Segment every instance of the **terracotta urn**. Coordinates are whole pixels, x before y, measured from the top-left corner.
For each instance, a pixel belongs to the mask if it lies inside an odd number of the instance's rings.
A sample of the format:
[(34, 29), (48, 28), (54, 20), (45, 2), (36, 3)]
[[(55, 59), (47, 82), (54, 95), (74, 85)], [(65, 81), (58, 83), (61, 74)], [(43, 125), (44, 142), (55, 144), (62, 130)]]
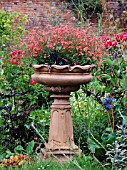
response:
[(93, 79), (92, 75), (90, 74), (91, 70), (95, 67), (95, 65), (91, 65), (81, 66), (77, 65), (75, 66), (63, 65), (65, 66), (53, 65), (50, 66), (46, 65), (32, 65), (33, 70), (34, 69), (35, 73), (31, 76), (33, 80), (39, 83), (44, 85), (45, 90), (49, 91), (53, 92), (52, 93), (51, 97), (55, 99), (51, 106), (51, 115), (50, 122), (49, 137), (48, 142), (42, 150), (43, 159), (47, 158), (49, 156), (54, 155), (60, 158), (64, 156), (67, 158), (67, 157), (71, 156), (80, 155), (82, 151), (78, 147), (74, 142), (73, 131), (73, 127), (71, 111), (71, 106), (69, 102), (69, 98), (71, 97), (70, 92), (72, 92), (77, 91), (80, 87), (80, 85), (88, 83)]

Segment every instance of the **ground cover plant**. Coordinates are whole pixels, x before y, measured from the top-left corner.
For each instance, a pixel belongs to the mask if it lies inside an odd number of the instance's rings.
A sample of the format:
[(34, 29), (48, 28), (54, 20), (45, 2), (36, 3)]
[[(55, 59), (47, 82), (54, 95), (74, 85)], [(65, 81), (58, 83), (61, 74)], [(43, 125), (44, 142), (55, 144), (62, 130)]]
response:
[[(47, 142), (50, 117), (50, 105), (52, 101), (49, 96), (51, 95), (43, 89), (43, 85), (40, 85), (31, 79), (33, 72), (30, 65), (32, 57), (24, 57), (26, 50), (22, 45), (22, 41), (19, 47), (17, 45), (17, 41), (20, 42), (21, 37), (25, 35), (24, 27), (16, 28), (12, 27), (14, 20), (11, 20), (9, 14), (3, 11), (0, 15), (1, 19), (1, 37), (2, 37), (0, 50), (2, 58), (1, 62), (0, 87), (0, 148), (0, 169), (39, 169), (75, 169), (88, 170), (99, 169), (121, 169), (126, 170), (127, 166), (127, 152), (126, 148), (127, 142), (127, 57), (127, 33), (115, 28), (118, 32), (112, 35), (106, 34), (100, 38), (103, 38), (103, 44), (107, 55), (102, 55), (101, 61), (97, 68), (93, 70), (92, 74), (94, 77), (92, 82), (85, 86), (82, 86), (78, 92), (72, 93), (72, 97), (70, 100), (72, 107), (72, 115), (74, 127), (74, 138), (75, 142), (82, 150), (82, 155), (76, 159), (72, 159), (64, 164), (56, 163), (52, 159), (47, 162), (39, 161), (38, 156), (37, 148), (44, 147), (45, 142)], [(103, 27), (99, 27), (94, 36), (102, 35)], [(17, 13), (17, 18), (12, 17), (16, 19), (21, 19)], [(24, 24), (26, 18), (21, 20)], [(3, 25), (6, 25), (5, 29), (3, 29)], [(10, 46), (10, 37), (12, 46)], [(101, 30), (100, 34), (97, 33)]]

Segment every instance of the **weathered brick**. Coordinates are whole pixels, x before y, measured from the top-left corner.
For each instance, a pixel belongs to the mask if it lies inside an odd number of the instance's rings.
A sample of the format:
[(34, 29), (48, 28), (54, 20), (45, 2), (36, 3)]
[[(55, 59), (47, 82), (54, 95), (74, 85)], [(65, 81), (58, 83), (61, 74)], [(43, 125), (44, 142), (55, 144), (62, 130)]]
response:
[(32, 24), (33, 24), (33, 26), (38, 24), (43, 23), (43, 25), (47, 24), (49, 20), (49, 17), (53, 15), (57, 15), (61, 16), (58, 18), (64, 18), (59, 20), (64, 23), (61, 24), (66, 24), (68, 18), (68, 21), (71, 16), (67, 18), (66, 19), (66, 15), (67, 11), (62, 11), (62, 3), (57, 0), (55, 0), (52, 2), (49, 0), (15, 0), (0, 0), (0, 10), (5, 10), (9, 12), (18, 12), (22, 15), (23, 15), (27, 14), (29, 19), (31, 19), (32, 22), (34, 22), (30, 24), (30, 29)]
[[(22, 15), (28, 15), (28, 17), (32, 22), (26, 27), (29, 28), (29, 25), (31, 30), (32, 26), (33, 26), (41, 24), (44, 25), (50, 22), (48, 21), (51, 20), (51, 16), (53, 15), (57, 15), (56, 16), (52, 17), (53, 21), (51, 22), (53, 23), (59, 20), (59, 21), (62, 25), (66, 25), (66, 24), (69, 20), (71, 18), (71, 14), (69, 18), (67, 15), (66, 16), (68, 10), (67, 10), (63, 8), (63, 4), (67, 4), (62, 2), (61, 2), (58, 0), (52, 0), (54, 1), (48, 0), (0, 0), (0, 11), (3, 10), (5, 10), (11, 13), (15, 12), (14, 11), (18, 12)], [(118, 7), (118, 2), (116, 2), (108, 1), (106, 7), (105, 16), (104, 14), (103, 21), (107, 30), (111, 24), (112, 25), (113, 24), (109, 16), (111, 12), (112, 9), (115, 9), (116, 12)], [(106, 0), (101, 0), (103, 5), (104, 4), (106, 3)], [(93, 22), (96, 23), (96, 21)], [(126, 22), (125, 25), (127, 22), (127, 20)]]

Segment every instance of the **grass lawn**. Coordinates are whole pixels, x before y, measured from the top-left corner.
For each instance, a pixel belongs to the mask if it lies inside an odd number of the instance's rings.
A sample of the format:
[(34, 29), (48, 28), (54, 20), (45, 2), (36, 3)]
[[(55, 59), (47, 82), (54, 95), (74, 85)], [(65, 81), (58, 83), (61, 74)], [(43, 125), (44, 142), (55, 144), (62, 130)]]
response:
[[(8, 167), (8, 170), (44, 170), (42, 169), (47, 170), (101, 170), (105, 169), (108, 170), (100, 165), (102, 164), (100, 163), (99, 163), (90, 156), (81, 155), (83, 156), (79, 157), (78, 157), (72, 160), (61, 163), (58, 162), (58, 161), (51, 159), (47, 161), (43, 162), (45, 161), (36, 160), (30, 165), (26, 164), (24, 165), (20, 168), (16, 167), (17, 168)], [(6, 170), (6, 168), (2, 167), (0, 167), (0, 170)]]

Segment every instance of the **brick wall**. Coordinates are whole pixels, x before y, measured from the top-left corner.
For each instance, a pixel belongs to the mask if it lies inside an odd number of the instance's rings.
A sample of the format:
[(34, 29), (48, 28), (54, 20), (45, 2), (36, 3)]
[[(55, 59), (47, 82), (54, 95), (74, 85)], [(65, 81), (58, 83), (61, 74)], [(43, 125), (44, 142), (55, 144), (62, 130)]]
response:
[[(36, 25), (44, 25), (48, 23), (50, 23), (54, 24), (58, 22), (59, 21), (62, 25), (67, 23), (72, 15), (70, 14), (71, 10), (67, 9), (67, 4), (66, 2), (62, 2), (55, 0), (54, 1), (48, 0), (11, 0), (0, 0), (0, 10), (5, 10), (9, 12), (9, 13), (13, 13), (14, 11), (18, 12), (23, 15), (27, 14), (31, 22), (30, 23), (29, 27), (32, 27)], [(68, 12), (68, 16), (67, 14)]]
[[(58, 22), (62, 25), (66, 25), (68, 21), (69, 22), (72, 15), (72, 13), (68, 14), (68, 13), (72, 11), (69, 9), (71, 8), (67, 9), (68, 5), (68, 3), (64, 2), (60, 2), (60, 0), (53, 0), (55, 1), (47, 0), (0, 0), (0, 10), (5, 10), (11, 13), (15, 12), (13, 11), (19, 12), (23, 15), (27, 14), (31, 22), (29, 22), (28, 28), (39, 25), (45, 25), (48, 23), (52, 24), (56, 24)], [(105, 9), (104, 11), (104, 15), (103, 19), (104, 29), (108, 30), (109, 26), (114, 26), (114, 20), (109, 17), (112, 11), (114, 10), (114, 17), (116, 18), (120, 16), (121, 17), (119, 23), (118, 21), (118, 26), (123, 27), (126, 31), (127, 29), (127, 13), (123, 15), (120, 14), (119, 9), (118, 2), (106, 0), (101, 0), (102, 3)], [(96, 20), (92, 21), (96, 26)], [(126, 3), (122, 6), (127, 6)], [(105, 4), (106, 2), (106, 6)]]
[(127, 2), (124, 2), (120, 4), (117, 0), (111, 1), (108, 0), (105, 4), (104, 11), (103, 22), (105, 25), (105, 30), (107, 27), (107, 29), (112, 26), (113, 28), (113, 26), (117, 26), (117, 28), (123, 28), (121, 29), (127, 31)]

